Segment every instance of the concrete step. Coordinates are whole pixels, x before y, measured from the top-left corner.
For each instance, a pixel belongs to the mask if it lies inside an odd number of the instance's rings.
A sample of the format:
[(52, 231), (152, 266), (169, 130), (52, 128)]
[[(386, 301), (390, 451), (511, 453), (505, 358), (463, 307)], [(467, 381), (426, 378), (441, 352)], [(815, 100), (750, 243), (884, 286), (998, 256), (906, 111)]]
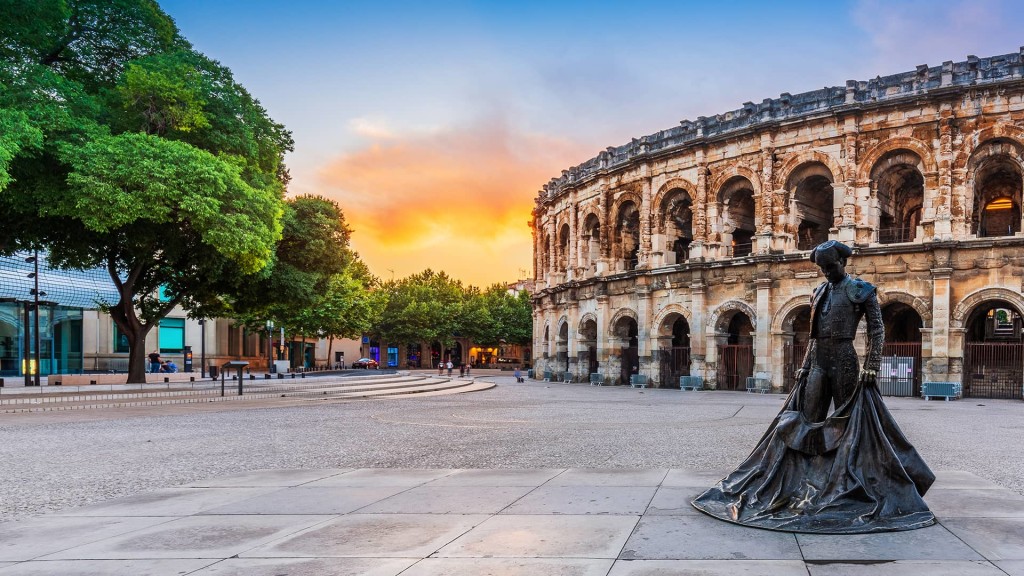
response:
[(155, 393), (160, 395), (138, 397), (134, 394), (127, 398), (123, 395), (104, 394), (93, 396), (73, 395), (77, 398), (42, 402), (27, 402), (5, 405), (0, 413), (18, 413), (69, 410), (103, 409), (125, 407), (163, 406), (167, 405), (285, 398), (308, 401), (372, 398), (402, 395), (438, 395), (481, 390), (493, 387), (490, 383), (478, 384), (471, 380), (453, 380), (415, 376), (407, 376), (399, 378), (363, 378), (360, 383), (331, 381), (329, 385), (291, 386), (283, 388), (263, 387), (247, 387), (242, 397), (232, 393), (230, 386), (225, 391), (225, 396), (220, 396), (220, 387), (175, 395), (167, 392)]

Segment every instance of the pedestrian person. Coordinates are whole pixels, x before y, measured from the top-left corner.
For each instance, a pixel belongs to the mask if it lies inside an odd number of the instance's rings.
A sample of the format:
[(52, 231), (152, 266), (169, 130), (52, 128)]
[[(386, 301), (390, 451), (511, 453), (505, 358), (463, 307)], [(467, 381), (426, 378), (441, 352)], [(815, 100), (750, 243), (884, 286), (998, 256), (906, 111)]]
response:
[(518, 365), (514, 369), (514, 376), (517, 383), (521, 383), (522, 382), (521, 371)]
[(464, 377), (465, 376), (466, 368), (464, 364), (460, 364), (460, 378)]
[(465, 367), (465, 375), (466, 377), (470, 377), (470, 372), (471, 366), (470, 364), (466, 364)]
[(439, 360), (438, 365), (438, 376), (442, 376), (444, 372), (444, 362)]
[(161, 362), (160, 355), (158, 351), (154, 351), (148, 354), (149, 364), (149, 373), (156, 373), (160, 372), (161, 368)]
[(454, 366), (450, 359), (449, 359), (446, 364), (447, 371), (448, 377), (451, 377), (452, 375), (453, 368)]

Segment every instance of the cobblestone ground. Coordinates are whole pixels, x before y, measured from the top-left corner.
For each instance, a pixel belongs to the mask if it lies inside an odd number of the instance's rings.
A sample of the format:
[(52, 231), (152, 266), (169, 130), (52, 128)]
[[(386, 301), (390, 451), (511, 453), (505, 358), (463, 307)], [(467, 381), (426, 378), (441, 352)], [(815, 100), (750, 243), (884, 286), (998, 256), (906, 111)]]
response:
[[(670, 467), (715, 470), (728, 470), (749, 452), (783, 402), (783, 396), (724, 392), (688, 392), (532, 382), (517, 385), (511, 378), (498, 377), (499, 386), (489, 391), (451, 396), (322, 403), (243, 409), (153, 408), (140, 412), (92, 411), (88, 414), (30, 414), (0, 419), (0, 522), (251, 469), (376, 467), (405, 468)], [(902, 428), (933, 469), (967, 470), (1023, 494), (1024, 460), (1021, 439), (1024, 434), (1024, 402), (969, 399), (953, 402), (890, 398), (886, 402)]]

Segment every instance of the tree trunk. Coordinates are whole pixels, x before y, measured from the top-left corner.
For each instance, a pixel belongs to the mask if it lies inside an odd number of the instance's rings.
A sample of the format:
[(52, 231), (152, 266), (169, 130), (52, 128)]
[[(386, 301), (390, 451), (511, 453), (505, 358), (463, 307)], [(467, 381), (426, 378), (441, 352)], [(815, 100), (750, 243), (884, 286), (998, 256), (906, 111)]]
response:
[(153, 325), (143, 324), (136, 314), (130, 299), (126, 300), (122, 297), (118, 304), (110, 309), (110, 315), (121, 332), (126, 335), (129, 341), (129, 357), (127, 383), (146, 383), (147, 360), (146, 338)]
[(327, 353), (327, 362), (328, 368), (333, 368), (334, 364), (332, 358), (332, 351), (334, 339), (333, 335), (329, 339), (329, 343)]

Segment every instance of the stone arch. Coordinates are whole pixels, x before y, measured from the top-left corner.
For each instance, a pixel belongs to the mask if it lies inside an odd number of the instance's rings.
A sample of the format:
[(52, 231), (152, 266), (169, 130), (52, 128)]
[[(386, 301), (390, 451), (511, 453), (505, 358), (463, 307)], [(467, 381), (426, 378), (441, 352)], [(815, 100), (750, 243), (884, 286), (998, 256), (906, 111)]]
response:
[[(692, 313), (686, 308), (678, 304), (669, 304), (660, 311), (655, 318), (653, 325), (657, 335), (664, 335), (665, 322), (674, 315), (679, 315), (683, 317), (688, 324), (692, 326)], [(671, 325), (669, 325), (668, 330), (669, 336), (671, 333)]]
[(621, 308), (614, 314), (608, 324), (608, 334), (613, 337), (617, 336), (615, 332), (617, 324), (624, 318), (629, 318), (636, 322), (639, 328), (638, 313), (630, 308)]
[(870, 170), (869, 174), (873, 196), (878, 208), (877, 212), (869, 215), (873, 225), (877, 230), (877, 241), (882, 244), (887, 244), (912, 241), (916, 239), (918, 227), (921, 223), (924, 211), (926, 180), (925, 174), (927, 171), (924, 160), (920, 154), (906, 148), (896, 148), (880, 156)]
[(760, 193), (762, 187), (759, 174), (755, 171), (741, 164), (733, 164), (720, 171), (712, 177), (708, 190), (717, 199), (723, 185), (728, 181), (735, 177), (740, 176), (745, 178), (751, 183), (755, 197)]
[(783, 229), (796, 238), (796, 249), (801, 250), (808, 250), (828, 240), (830, 230), (837, 225), (835, 218), (835, 191), (833, 185), (836, 180), (835, 174), (829, 166), (814, 157), (794, 167), (788, 174), (784, 182), (783, 206), (786, 211), (786, 221)]
[(712, 313), (708, 327), (716, 332), (725, 332), (728, 328), (728, 319), (731, 317), (730, 312), (742, 312), (748, 317), (754, 330), (756, 331), (758, 319), (754, 310), (748, 303), (737, 300), (729, 300), (721, 305)]
[(611, 255), (615, 262), (617, 270), (633, 270), (638, 266), (640, 254), (641, 226), (641, 212), (643, 205), (638, 199), (634, 199), (631, 193), (628, 198), (622, 198), (616, 204), (612, 212), (613, 220), (610, 227), (611, 233)]
[(568, 341), (569, 333), (569, 324), (567, 316), (563, 315), (557, 322), (558, 329), (556, 337), (559, 343), (563, 343)]
[(808, 150), (794, 154), (785, 160), (780, 168), (777, 172), (778, 176), (776, 182), (782, 183), (784, 188), (790, 178), (798, 168), (805, 164), (812, 163), (819, 163), (824, 165), (830, 171), (833, 178), (833, 182), (841, 182), (845, 181), (845, 172), (840, 164), (830, 155), (818, 150)]
[(869, 180), (877, 162), (885, 155), (904, 148), (914, 153), (921, 159), (923, 176), (937, 171), (937, 166), (931, 148), (919, 140), (908, 137), (893, 137), (885, 140), (867, 152), (859, 162), (858, 175), (857, 180), (863, 182)]
[(715, 189), (715, 205), (722, 235), (721, 242), (730, 247), (729, 255), (735, 257), (750, 255), (753, 250), (753, 238), (758, 227), (757, 193), (755, 184), (748, 177), (736, 175), (723, 182), (719, 188)]
[(641, 195), (635, 191), (629, 190), (623, 190), (611, 193), (615, 200), (611, 204), (609, 212), (614, 218), (618, 213), (622, 205), (631, 201), (635, 204), (638, 210), (643, 210), (644, 206)]
[(562, 222), (556, 226), (556, 270), (561, 271), (567, 270), (569, 266), (569, 257), (571, 237), (570, 226), (568, 222)]
[(959, 147), (953, 162), (952, 170), (968, 170), (970, 160), (983, 145), (991, 140), (1004, 139), (1010, 140), (1020, 146), (1024, 146), (1024, 129), (1013, 124), (1000, 123), (986, 128), (976, 132), (964, 138), (963, 145)]
[(1018, 313), (1024, 315), (1024, 297), (1020, 292), (1004, 288), (983, 288), (971, 293), (964, 298), (955, 306), (951, 315), (950, 327), (956, 329), (965, 329), (965, 322), (971, 312), (981, 303), (991, 300), (998, 300), (1006, 302), (1015, 307)]
[(696, 186), (685, 178), (676, 177), (668, 180), (660, 186), (654, 197), (652, 207), (661, 207), (666, 195), (678, 189), (683, 190), (693, 199), (695, 196)]
[(591, 339), (591, 336), (596, 339), (597, 334), (589, 334), (584, 331), (585, 327), (588, 322), (593, 322), (596, 328), (598, 322), (597, 317), (593, 312), (588, 312), (583, 315), (580, 320), (577, 328), (577, 332), (581, 337), (581, 339)]
[(811, 302), (810, 294), (791, 298), (781, 307), (772, 318), (771, 331), (773, 333), (792, 332), (792, 323), (795, 317), (795, 312), (800, 308), (804, 306), (810, 306)]
[(890, 304), (897, 303), (901, 303), (906, 305), (913, 309), (921, 317), (923, 324), (923, 328), (930, 328), (932, 324), (932, 313), (930, 303), (920, 298), (908, 293), (900, 291), (888, 291), (878, 290), (878, 297), (880, 306), (884, 307)]
[(1022, 190), (1024, 186), (1024, 144), (1012, 138), (996, 137), (981, 142), (973, 149), (967, 164), (965, 186), (969, 193), (969, 199), (962, 208), (966, 219), (970, 224), (970, 231), (980, 237), (1011, 235), (1021, 230)]

